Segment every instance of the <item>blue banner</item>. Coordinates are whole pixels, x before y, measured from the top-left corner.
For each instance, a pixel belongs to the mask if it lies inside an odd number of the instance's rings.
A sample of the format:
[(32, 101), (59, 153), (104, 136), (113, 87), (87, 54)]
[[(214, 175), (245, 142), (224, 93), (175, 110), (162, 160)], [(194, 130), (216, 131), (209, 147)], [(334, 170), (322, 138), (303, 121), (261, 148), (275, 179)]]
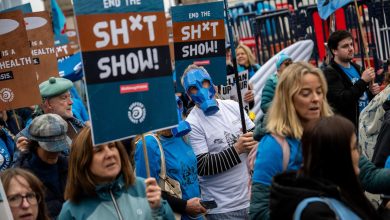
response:
[(125, 0), (119, 1), (75, 0), (74, 3), (84, 70), (86, 81), (88, 103), (90, 112), (93, 136), (93, 141), (95, 145), (127, 138), (150, 131), (173, 127), (178, 124), (171, 63), (169, 52), (168, 39), (165, 14), (162, 0), (141, 0), (135, 1)]
[(317, 3), (318, 10), (319, 14), (320, 17), (325, 20), (338, 9), (351, 2), (353, 1), (351, 0), (318, 0)]
[(172, 12), (173, 31), (174, 41), (175, 65), (177, 87), (177, 91), (185, 91), (180, 83), (181, 78), (185, 70), (189, 65), (194, 64), (202, 66), (208, 71), (216, 85), (221, 85), (226, 83), (226, 68), (224, 11), (224, 6), (223, 2), (214, 2), (210, 3), (198, 4), (173, 7)]
[(23, 14), (28, 13), (32, 13), (32, 8), (30, 3), (26, 3), (26, 4), (21, 5), (6, 9), (1, 11), (2, 12), (6, 12), (18, 10), (21, 10)]

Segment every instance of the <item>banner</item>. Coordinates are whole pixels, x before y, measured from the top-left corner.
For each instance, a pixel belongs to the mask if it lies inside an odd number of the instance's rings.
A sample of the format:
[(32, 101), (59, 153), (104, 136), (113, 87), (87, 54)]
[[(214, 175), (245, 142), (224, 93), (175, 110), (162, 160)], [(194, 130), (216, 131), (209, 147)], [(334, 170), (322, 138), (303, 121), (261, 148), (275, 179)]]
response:
[(22, 12), (21, 10), (3, 13), (0, 13), (0, 110), (7, 110), (30, 106), (41, 103), (41, 97), (39, 91), (34, 67), (26, 31)]
[[(220, 90), (219, 91), (220, 95), (223, 99), (227, 99), (234, 100), (238, 102), (237, 85), (234, 78), (234, 74), (231, 74), (227, 76), (227, 81), (226, 86), (220, 86)], [(246, 70), (244, 71), (239, 73), (239, 86), (240, 84), (242, 99), (244, 95), (248, 90), (249, 82), (248, 75), (248, 71)], [(243, 105), (244, 109), (248, 114), (249, 112), (249, 103), (244, 101), (243, 100)]]
[[(214, 2), (201, 4), (172, 7), (173, 34), (174, 38), (175, 69), (177, 77), (175, 81), (180, 82), (185, 69), (191, 64), (202, 66), (209, 72), (214, 84), (221, 85), (226, 83), (225, 33), (224, 18), (224, 6), (223, 2)], [(177, 91), (184, 91), (181, 83), (177, 83)]]
[(30, 13), (32, 12), (32, 8), (30, 3), (25, 3), (27, 4), (24, 4), (10, 8), (0, 11), (3, 12), (8, 12), (17, 10), (21, 10), (23, 14), (24, 13)]
[(351, 0), (318, 0), (317, 5), (318, 11), (321, 18), (325, 20), (338, 9), (351, 2), (353, 1)]
[(51, 20), (48, 12), (43, 11), (41, 12), (37, 12), (26, 14), (24, 14), (24, 19), (26, 27), (28, 39), (30, 43), (31, 51), (33, 62), (36, 71), (38, 84), (47, 80), (52, 76), (59, 77), (57, 65), (57, 61), (54, 44), (54, 36), (52, 30)]
[(83, 66), (86, 79), (87, 96), (91, 119), (94, 145), (126, 138), (149, 131), (172, 127), (178, 123), (177, 118), (176, 102), (174, 93), (171, 64), (169, 53), (167, 28), (163, 0), (111, 1), (91, 0), (93, 1), (75, 0), (74, 7), (77, 23), (80, 45), (82, 52)]

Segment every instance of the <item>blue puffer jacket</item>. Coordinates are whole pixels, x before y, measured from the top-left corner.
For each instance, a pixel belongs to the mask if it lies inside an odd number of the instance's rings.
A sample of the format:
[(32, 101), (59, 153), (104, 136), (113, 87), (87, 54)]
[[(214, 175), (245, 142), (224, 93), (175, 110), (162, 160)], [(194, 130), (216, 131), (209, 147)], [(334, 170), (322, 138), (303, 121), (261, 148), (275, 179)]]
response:
[(123, 177), (121, 176), (116, 180), (109, 184), (100, 185), (96, 187), (97, 197), (87, 197), (78, 203), (74, 203), (68, 200), (64, 205), (59, 216), (58, 220), (66, 220), (70, 219), (74, 220), (83, 219), (124, 219), (122, 220), (131, 219), (144, 220), (155, 219), (174, 219), (173, 213), (167, 202), (164, 200), (161, 201), (161, 208), (154, 210), (151, 209), (146, 198), (144, 179), (137, 177), (134, 184), (126, 189)]

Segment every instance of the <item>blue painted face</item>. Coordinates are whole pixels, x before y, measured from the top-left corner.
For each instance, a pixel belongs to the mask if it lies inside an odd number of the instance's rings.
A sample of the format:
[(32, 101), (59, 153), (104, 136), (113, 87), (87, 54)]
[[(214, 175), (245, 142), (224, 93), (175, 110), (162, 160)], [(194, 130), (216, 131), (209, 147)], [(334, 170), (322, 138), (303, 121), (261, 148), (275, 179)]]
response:
[[(216, 92), (211, 78), (205, 70), (201, 69), (193, 69), (188, 71), (183, 80), (184, 87), (187, 94), (201, 109), (207, 116), (215, 114), (219, 109), (216, 100), (213, 98)], [(205, 82), (209, 82), (208, 86), (205, 86)]]
[(178, 96), (176, 96), (177, 108), (178, 122), (179, 122), (177, 127), (171, 129), (172, 134), (176, 137), (181, 137), (189, 133), (191, 130), (190, 124), (182, 119), (183, 109), (183, 103)]

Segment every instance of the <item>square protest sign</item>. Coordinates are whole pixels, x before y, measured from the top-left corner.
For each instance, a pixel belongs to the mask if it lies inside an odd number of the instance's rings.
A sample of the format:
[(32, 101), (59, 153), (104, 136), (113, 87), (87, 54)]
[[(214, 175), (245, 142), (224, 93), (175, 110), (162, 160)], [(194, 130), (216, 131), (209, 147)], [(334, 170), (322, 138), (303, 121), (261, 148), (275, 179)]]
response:
[(176, 79), (178, 91), (185, 91), (180, 83), (180, 79), (188, 65), (193, 64), (204, 67), (209, 73), (215, 85), (226, 84), (225, 32), (224, 19), (224, 6), (223, 2), (213, 2), (211, 3), (198, 4), (172, 7), (172, 16), (173, 28), (174, 46)]
[(22, 11), (18, 10), (16, 11), (0, 13), (0, 110), (7, 110), (31, 106), (41, 102), (41, 98), (38, 87), (37, 78), (33, 64), (33, 60), (31, 56), (31, 52), (24, 23)]
[(74, 5), (77, 23), (77, 27), (82, 53), (83, 65), (86, 78), (87, 95), (92, 126), (94, 145), (122, 139), (149, 131), (172, 127), (178, 123), (172, 76), (172, 70), (169, 52), (168, 38), (163, 0), (141, 0), (131, 1), (127, 0), (109, 1), (93, 0), (89, 1), (75, 0)]
[(38, 83), (48, 80), (51, 76), (55, 77), (59, 76), (57, 64), (57, 61), (54, 44), (54, 35), (50, 16), (48, 12), (44, 11), (40, 12), (36, 12), (32, 13), (24, 14), (24, 19), (26, 27), (29, 42), (30, 42), (31, 51), (33, 62), (37, 75)]

